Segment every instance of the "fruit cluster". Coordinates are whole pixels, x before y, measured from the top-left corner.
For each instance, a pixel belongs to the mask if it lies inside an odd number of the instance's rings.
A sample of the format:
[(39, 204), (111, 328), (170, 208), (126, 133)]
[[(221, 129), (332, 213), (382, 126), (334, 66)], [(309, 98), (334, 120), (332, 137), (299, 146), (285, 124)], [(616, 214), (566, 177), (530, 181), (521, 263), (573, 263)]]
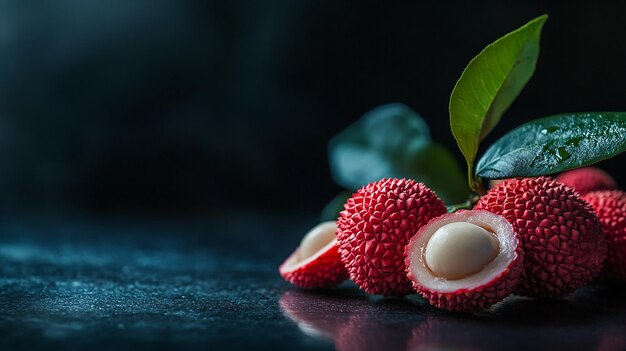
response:
[(563, 173), (554, 179), (546, 177), (508, 179), (496, 185), (476, 201), (472, 209), (447, 213), (444, 203), (425, 185), (412, 180), (389, 178), (365, 185), (348, 199), (337, 221), (322, 223), (307, 234), (293, 254), (280, 266), (279, 272), (287, 281), (302, 288), (321, 288), (337, 286), (348, 277), (367, 293), (388, 296), (400, 296), (417, 292), (436, 307), (454, 311), (474, 311), (486, 308), (512, 294), (540, 297), (562, 297), (596, 279), (618, 281), (626, 281), (626, 193), (617, 189), (615, 181), (606, 173), (596, 168), (587, 167)]
[[(369, 112), (329, 142), (329, 156), (331, 171), (337, 183), (348, 190), (358, 190), (350, 196), (348, 191), (337, 196), (325, 209), (326, 218), (338, 220), (321, 224), (306, 235), (298, 249), (278, 269), (287, 281), (303, 288), (335, 287), (348, 277), (367, 293), (388, 296), (400, 296), (417, 292), (436, 307), (456, 311), (473, 311), (485, 308), (512, 294), (541, 297), (564, 296), (595, 280), (626, 281), (626, 193), (618, 190), (615, 180), (602, 170), (588, 166), (626, 151), (626, 112), (585, 112), (560, 114), (530, 121), (506, 133), (477, 158), (481, 143), (494, 128), (533, 74), (538, 56), (541, 31), (548, 16), (543, 15), (493, 42), (469, 62), (451, 93), (449, 105), (451, 131), (467, 164), (470, 201), (457, 204), (468, 196), (460, 168), (445, 148), (432, 140), (426, 123), (419, 115), (403, 104), (383, 105)], [(337, 205), (342, 203), (343, 207), (337, 218)], [(410, 179), (423, 179), (423, 184)], [(555, 179), (546, 175), (559, 174)]]

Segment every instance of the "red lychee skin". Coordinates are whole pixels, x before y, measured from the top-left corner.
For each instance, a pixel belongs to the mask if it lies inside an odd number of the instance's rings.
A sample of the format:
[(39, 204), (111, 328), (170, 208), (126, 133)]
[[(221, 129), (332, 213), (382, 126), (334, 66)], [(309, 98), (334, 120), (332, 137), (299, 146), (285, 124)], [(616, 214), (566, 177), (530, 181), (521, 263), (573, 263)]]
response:
[(350, 274), (350, 278), (363, 290), (370, 294), (390, 296), (400, 296), (414, 292), (411, 283), (406, 275), (404, 263), (404, 248), (412, 236), (431, 219), (445, 213), (446, 208), (443, 202), (425, 185), (412, 180), (390, 178), (371, 183), (363, 187), (348, 200), (338, 220), (337, 240), (342, 261)]
[[(405, 263), (408, 276), (411, 280), (416, 291), (432, 305), (439, 308), (451, 311), (470, 312), (482, 310), (502, 300), (513, 293), (518, 286), (523, 269), (523, 265), (524, 255), (521, 242), (517, 236), (519, 243), (516, 248), (514, 258), (499, 274), (486, 284), (470, 289), (460, 289), (453, 292), (444, 292), (434, 291), (420, 285), (408, 268), (411, 266), (410, 255), (410, 251), (414, 249), (411, 244), (412, 241), (407, 245), (405, 255), (406, 259)], [(457, 217), (465, 211), (461, 210), (454, 213), (446, 214), (432, 220), (431, 222), (448, 217)], [(413, 238), (419, 237), (421, 233), (427, 229), (430, 223), (421, 228), (421, 229)]]
[(520, 284), (516, 293), (529, 296), (564, 296), (585, 285), (600, 273), (607, 250), (605, 238), (600, 229), (598, 219), (588, 203), (581, 199), (577, 192), (572, 188), (547, 177), (511, 179), (496, 186), (480, 199), (474, 208), (487, 210), (503, 216), (513, 225), (514, 229), (520, 236), (525, 254), (524, 263), (525, 270), (520, 278)]
[(292, 270), (288, 270), (288, 263), (292, 256), (297, 254), (296, 250), (279, 268), (279, 272), (284, 279), (290, 283), (301, 288), (307, 289), (330, 288), (337, 286), (343, 282), (348, 278), (348, 273), (341, 261), (337, 246), (336, 244), (327, 248), (325, 252), (321, 253), (318, 257), (304, 265)]
[(602, 191), (592, 192), (582, 196), (593, 208), (600, 221), (603, 232), (607, 240), (608, 252), (604, 267), (602, 274), (602, 278), (619, 282), (626, 282), (626, 193), (618, 190)]
[(556, 180), (574, 188), (579, 194), (584, 195), (592, 191), (605, 190), (612, 190), (618, 188), (615, 180), (606, 172), (601, 169), (594, 167), (585, 167), (576, 169), (565, 172), (556, 177)]

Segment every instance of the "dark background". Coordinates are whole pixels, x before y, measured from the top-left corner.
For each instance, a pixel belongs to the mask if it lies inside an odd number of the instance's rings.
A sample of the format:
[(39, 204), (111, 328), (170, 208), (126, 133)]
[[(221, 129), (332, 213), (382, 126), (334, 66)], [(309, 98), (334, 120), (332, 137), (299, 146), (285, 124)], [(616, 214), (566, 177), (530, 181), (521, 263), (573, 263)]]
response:
[[(448, 96), (466, 64), (490, 42), (544, 13), (548, 13), (536, 75), (485, 144), (519, 124), (541, 116), (570, 111), (626, 111), (626, 24), (626, 2), (524, 1), (356, 1), (236, 0), (194, 1), (128, 0), (0, 1), (0, 350), (156, 350), (160, 349), (259, 350), (405, 349), (570, 350), (577, 349), (626, 350), (626, 305), (623, 288), (591, 285), (563, 299), (530, 299), (514, 296), (482, 313), (469, 315), (438, 311), (418, 296), (385, 299), (364, 295), (351, 282), (325, 292), (305, 293), (283, 281), (276, 269), (318, 219), (319, 210), (341, 189), (333, 183), (327, 164), (326, 141), (370, 109), (389, 102), (404, 102), (427, 119), (434, 139), (448, 146), (461, 161), (448, 126)], [(603, 164), (625, 186), (624, 154)]]
[[(542, 36), (542, 48), (535, 76), (486, 143), (527, 120), (560, 112), (626, 110), (626, 39), (626, 2), (492, 1), (453, 2), (431, 1), (96, 1), (77, 0), (71, 1), (0, 1), (0, 209), (3, 213), (68, 212), (108, 215), (196, 215), (262, 210), (317, 211), (340, 190), (333, 182), (327, 167), (326, 146), (328, 139), (373, 107), (390, 102), (405, 102), (429, 121), (434, 138), (449, 146), (460, 157), (448, 128), (447, 104), (452, 87), (468, 61), (488, 43), (543, 13), (550, 15)], [(603, 164), (624, 185), (623, 155)]]

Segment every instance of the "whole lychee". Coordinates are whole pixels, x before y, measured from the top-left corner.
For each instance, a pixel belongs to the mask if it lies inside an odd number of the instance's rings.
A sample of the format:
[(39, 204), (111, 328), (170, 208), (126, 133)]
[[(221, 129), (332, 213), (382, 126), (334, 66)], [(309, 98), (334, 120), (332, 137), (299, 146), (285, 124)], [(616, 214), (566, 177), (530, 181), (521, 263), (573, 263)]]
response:
[(406, 263), (408, 275), (418, 293), (436, 307), (453, 311), (476, 311), (487, 307), (503, 299), (514, 292), (519, 282), (519, 277), (523, 270), (523, 254), (521, 242), (513, 227), (504, 217), (485, 210), (471, 210), (443, 215), (432, 220), (420, 229), (406, 247)]
[(301, 288), (324, 288), (337, 286), (347, 279), (348, 274), (341, 261), (336, 243), (335, 233), (337, 229), (337, 224), (333, 221), (322, 223), (313, 228), (305, 235), (297, 249), (291, 254), (279, 268), (279, 272), (285, 280)]
[(381, 295), (404, 295), (412, 292), (411, 281), (406, 277), (404, 258), (404, 249), (410, 238), (429, 220), (445, 213), (446, 208), (443, 202), (425, 185), (412, 180), (390, 178), (368, 184), (355, 193), (347, 202), (338, 220), (337, 239), (341, 258), (353, 281), (367, 293)]
[(584, 195), (593, 191), (618, 189), (617, 184), (613, 177), (601, 169), (594, 167), (585, 167), (577, 169), (564, 172), (557, 176), (556, 180), (574, 188), (579, 194)]
[(623, 282), (626, 281), (626, 193), (618, 190), (610, 191), (598, 191), (589, 193), (583, 196), (583, 199), (587, 201), (593, 208), (600, 221), (603, 232), (607, 240), (608, 252), (602, 276), (610, 280)]
[(507, 179), (490, 179), (487, 184), (488, 185), (488, 189), (491, 189), (497, 185), (505, 181)]
[(487, 210), (503, 216), (511, 223), (514, 229), (520, 236), (525, 254), (524, 261), (524, 270), (517, 293), (530, 296), (563, 296), (583, 286), (597, 276), (606, 257), (606, 242), (600, 228), (598, 219), (589, 205), (570, 187), (546, 177), (509, 179), (495, 187), (480, 199), (474, 208)]

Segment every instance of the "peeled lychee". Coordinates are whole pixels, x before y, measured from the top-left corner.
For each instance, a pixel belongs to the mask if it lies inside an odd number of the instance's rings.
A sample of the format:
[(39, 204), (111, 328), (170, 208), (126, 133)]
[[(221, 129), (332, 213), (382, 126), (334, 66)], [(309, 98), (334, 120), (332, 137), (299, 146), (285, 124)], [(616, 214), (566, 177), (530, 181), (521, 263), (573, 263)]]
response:
[(525, 254), (524, 261), (524, 270), (517, 293), (530, 296), (563, 296), (583, 286), (599, 274), (607, 251), (605, 239), (600, 230), (598, 219), (589, 205), (570, 187), (546, 177), (510, 179), (496, 186), (480, 199), (474, 208), (487, 210), (503, 216), (511, 223), (514, 229), (520, 236)]
[(335, 233), (337, 228), (336, 222), (332, 221), (319, 224), (308, 232), (302, 240), (299, 246), (286, 260), (279, 268), (279, 272), (285, 280), (301, 288), (324, 288), (337, 286), (347, 279), (348, 274), (341, 261), (336, 243)]
[(555, 178), (557, 180), (575, 189), (579, 194), (584, 195), (592, 191), (605, 190), (612, 190), (618, 188), (615, 180), (606, 172), (601, 169), (594, 167), (585, 167), (577, 169), (564, 172)]
[(510, 223), (502, 216), (483, 210), (472, 210), (446, 214), (432, 220), (420, 230), (410, 241), (406, 248), (406, 264), (408, 275), (418, 293), (436, 307), (453, 311), (473, 311), (485, 308), (503, 299), (515, 291), (523, 268), (523, 254), (521, 242)]
[(622, 282), (626, 281), (626, 193), (618, 190), (610, 191), (598, 191), (589, 193), (583, 196), (583, 199), (587, 201), (593, 208), (600, 221), (602, 229), (607, 241), (608, 251), (607, 258), (604, 265), (603, 276), (610, 280), (618, 281)]
[(338, 220), (337, 239), (342, 260), (349, 273), (352, 280), (367, 293), (382, 295), (403, 295), (413, 292), (411, 283), (406, 275), (404, 261), (404, 249), (410, 238), (429, 220), (445, 213), (446, 208), (443, 202), (425, 185), (412, 180), (391, 178), (380, 180), (363, 187), (348, 200)]

